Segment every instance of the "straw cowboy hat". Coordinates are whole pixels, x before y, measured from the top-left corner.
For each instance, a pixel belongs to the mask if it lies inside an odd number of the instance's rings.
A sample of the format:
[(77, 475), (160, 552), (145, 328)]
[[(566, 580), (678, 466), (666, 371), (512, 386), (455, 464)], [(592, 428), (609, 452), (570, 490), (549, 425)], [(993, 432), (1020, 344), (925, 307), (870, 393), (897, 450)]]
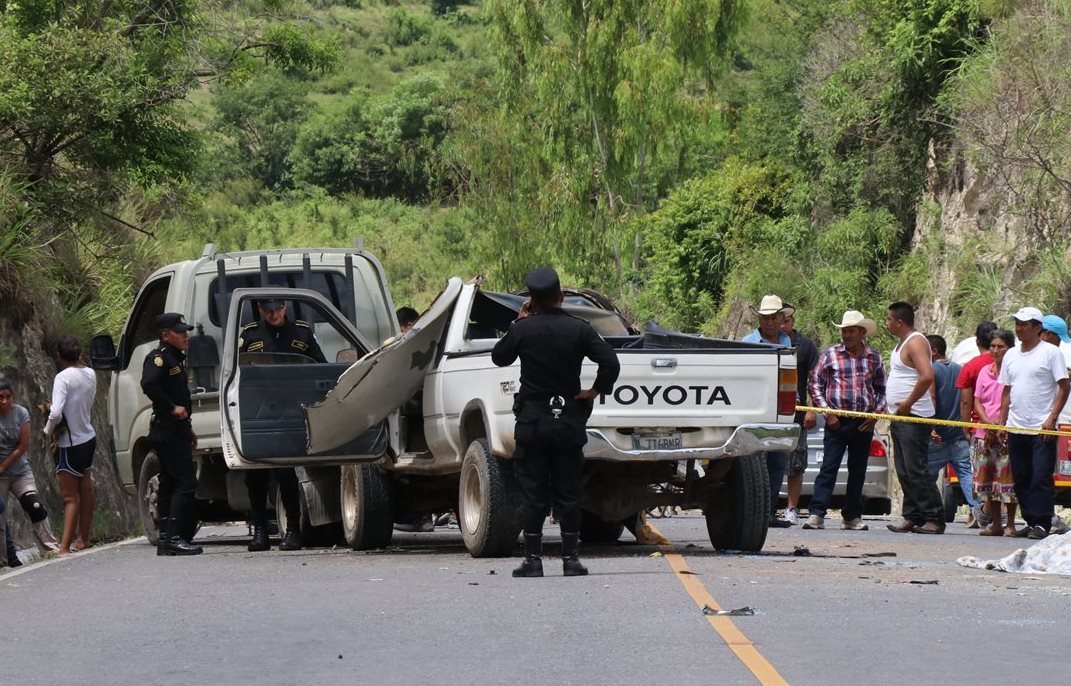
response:
[(782, 312), (787, 315), (794, 313), (795, 309), (794, 307), (783, 302), (779, 296), (775, 295), (764, 295), (758, 307), (759, 308), (751, 307), (752, 311), (760, 315), (770, 315)]
[(874, 320), (866, 318), (860, 311), (850, 310), (844, 312), (841, 323), (833, 325), (839, 328), (844, 328), (852, 326), (863, 328), (868, 336), (873, 334), (877, 331), (877, 326)]

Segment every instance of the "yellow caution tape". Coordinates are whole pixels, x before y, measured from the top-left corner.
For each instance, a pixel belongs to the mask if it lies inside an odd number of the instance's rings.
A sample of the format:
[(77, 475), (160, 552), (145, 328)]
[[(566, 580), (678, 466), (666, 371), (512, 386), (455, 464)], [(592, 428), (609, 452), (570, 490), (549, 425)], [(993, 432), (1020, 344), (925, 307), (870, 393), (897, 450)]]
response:
[(855, 418), (896, 421), (963, 428), (990, 430), (1064, 437), (1071, 437), (1071, 431), (1020, 428), (1001, 425), (909, 416), (822, 408), (799, 405), (795, 407), (795, 411), (813, 412), (823, 414), (830, 414)]

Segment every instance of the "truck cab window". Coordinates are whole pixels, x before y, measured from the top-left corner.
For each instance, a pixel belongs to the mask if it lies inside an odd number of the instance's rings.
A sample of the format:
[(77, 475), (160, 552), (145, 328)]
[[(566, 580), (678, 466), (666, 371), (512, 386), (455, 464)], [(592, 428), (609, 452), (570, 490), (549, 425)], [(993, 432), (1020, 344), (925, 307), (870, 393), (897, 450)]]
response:
[(126, 369), (130, 362), (132, 353), (136, 347), (145, 343), (157, 340), (159, 336), (153, 325), (155, 317), (165, 311), (167, 296), (171, 281), (171, 276), (166, 276), (146, 285), (133, 309), (133, 313), (129, 321), (121, 351), (122, 358), (122, 368)]

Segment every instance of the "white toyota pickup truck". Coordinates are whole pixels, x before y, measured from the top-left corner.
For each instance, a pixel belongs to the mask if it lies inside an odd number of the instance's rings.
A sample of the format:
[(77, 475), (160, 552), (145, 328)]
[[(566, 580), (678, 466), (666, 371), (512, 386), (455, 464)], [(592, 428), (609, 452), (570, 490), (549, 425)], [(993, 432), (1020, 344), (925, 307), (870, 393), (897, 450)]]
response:
[[(273, 424), (283, 405), (298, 406), (286, 387), (316, 365), (297, 359), (294, 365), (263, 364), (248, 353), (238, 354), (238, 330), (227, 330), (222, 357), (222, 446), (228, 466), (238, 469), (266, 464), (341, 465), (341, 515), (346, 542), (357, 549), (384, 547), (390, 543), (394, 524), (431, 512), (457, 511), (465, 544), (473, 556), (497, 556), (515, 553), (519, 531), (510, 459), (514, 450), (512, 405), (518, 388), (519, 364), (499, 369), (490, 360), (491, 347), (514, 318), (524, 297), (482, 290), (479, 279), (466, 283), (454, 277), (412, 329), (359, 359), (333, 383), (324, 383), (325, 398), (302, 405), (305, 426)], [(623, 370), (613, 394), (598, 399), (589, 422), (582, 535), (587, 542), (607, 542), (621, 535), (623, 520), (650, 506), (669, 504), (704, 509), (710, 540), (719, 549), (760, 550), (766, 539), (771, 495), (762, 450), (790, 450), (797, 444), (798, 426), (792, 422), (795, 404), (796, 374), (794, 350), (659, 331), (632, 334), (618, 313), (592, 305), (567, 301), (567, 310), (590, 321), (617, 350)], [(295, 289), (286, 293), (287, 300), (315, 305), (323, 318), (346, 323), (320, 295)], [(386, 422), (389, 447), (377, 458), (363, 444), (370, 430)], [(231, 320), (263, 291), (258, 289), (232, 293)], [(585, 367), (586, 382), (593, 378), (594, 367)]]

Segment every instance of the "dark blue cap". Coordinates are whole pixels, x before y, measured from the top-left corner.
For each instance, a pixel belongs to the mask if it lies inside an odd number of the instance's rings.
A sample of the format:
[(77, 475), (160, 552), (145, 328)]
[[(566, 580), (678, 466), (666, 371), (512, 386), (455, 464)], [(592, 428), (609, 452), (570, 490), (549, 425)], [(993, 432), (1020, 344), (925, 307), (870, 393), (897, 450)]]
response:
[(158, 314), (153, 322), (157, 330), (171, 330), (177, 332), (186, 332), (195, 328), (185, 322), (182, 314), (171, 312)]
[(558, 275), (554, 269), (550, 267), (542, 267), (534, 270), (529, 273), (526, 278), (526, 286), (530, 295), (536, 297), (549, 297), (556, 296), (561, 290), (560, 281)]
[(276, 299), (269, 300), (262, 300), (258, 302), (259, 306), (265, 309), (275, 309), (283, 307), (286, 303), (282, 300)]

